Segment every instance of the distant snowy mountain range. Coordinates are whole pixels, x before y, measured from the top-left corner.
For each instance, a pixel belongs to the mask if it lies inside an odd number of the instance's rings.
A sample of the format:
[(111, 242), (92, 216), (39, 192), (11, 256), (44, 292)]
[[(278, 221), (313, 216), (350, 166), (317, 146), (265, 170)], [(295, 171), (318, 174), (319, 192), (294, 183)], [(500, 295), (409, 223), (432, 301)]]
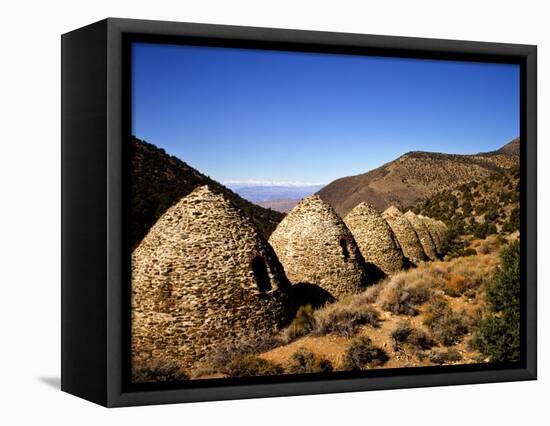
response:
[(248, 181), (226, 181), (222, 183), (242, 197), (254, 203), (268, 203), (272, 201), (283, 200), (299, 200), (320, 190), (325, 185), (291, 181), (265, 181), (252, 180)]

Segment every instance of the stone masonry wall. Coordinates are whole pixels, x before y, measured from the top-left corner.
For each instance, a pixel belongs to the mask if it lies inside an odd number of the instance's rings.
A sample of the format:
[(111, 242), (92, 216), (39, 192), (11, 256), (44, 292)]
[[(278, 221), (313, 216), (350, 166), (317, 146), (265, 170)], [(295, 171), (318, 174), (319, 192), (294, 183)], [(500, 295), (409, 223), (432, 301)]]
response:
[(423, 220), (411, 211), (407, 211), (404, 215), (409, 221), (415, 230), (418, 236), (424, 250), (426, 256), (433, 260), (437, 259), (437, 255), (435, 245), (433, 240)]
[(418, 216), (424, 223), (433, 240), (437, 255), (442, 253), (442, 241), (440, 233), (438, 228), (434, 220), (428, 217), (423, 216), (418, 214)]
[(293, 284), (302, 283), (317, 284), (337, 298), (352, 293), (362, 290), (366, 282), (366, 273), (364, 267), (364, 261), (354, 238), (342, 220), (334, 211), (330, 205), (315, 195), (303, 199), (299, 204), (292, 209), (274, 231), (269, 240), (284, 267), (287, 276)]
[(448, 229), (446, 224), (443, 221), (439, 220), (435, 220), (436, 228), (438, 230), (440, 237), (442, 241), (445, 241), (447, 232)]
[(424, 252), (422, 245), (416, 232), (412, 225), (398, 208), (394, 206), (391, 206), (383, 212), (382, 216), (387, 222), (394, 233), (403, 251), (403, 253), (412, 263), (417, 264), (428, 259)]
[(132, 354), (134, 366), (146, 366), (157, 359), (175, 361), (189, 372), (220, 343), (239, 340), (253, 332), (272, 333), (280, 327), (285, 318), (285, 303), (289, 284), (275, 253), (250, 220), (221, 195), (212, 193), (206, 185), (198, 188), (167, 210), (159, 219), (132, 254)]
[(364, 201), (350, 211), (343, 220), (352, 233), (356, 240), (362, 254), (366, 262), (373, 264), (382, 270), (386, 275), (390, 275), (401, 270), (405, 267), (406, 263), (401, 247), (391, 228), (386, 221), (375, 208)]

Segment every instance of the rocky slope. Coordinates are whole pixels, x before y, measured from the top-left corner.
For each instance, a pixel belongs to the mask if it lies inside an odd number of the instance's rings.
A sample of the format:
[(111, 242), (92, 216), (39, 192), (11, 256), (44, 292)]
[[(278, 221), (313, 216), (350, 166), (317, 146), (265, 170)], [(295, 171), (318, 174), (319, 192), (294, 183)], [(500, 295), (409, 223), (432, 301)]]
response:
[(516, 166), (494, 174), (482, 181), (473, 181), (460, 185), (454, 189), (439, 192), (411, 207), (414, 212), (442, 220), (448, 225), (454, 227), (462, 234), (475, 233), (476, 228), (484, 224), (492, 224), (496, 227), (495, 231), (502, 231), (508, 233), (519, 230), (520, 178), (519, 166)]
[(494, 273), (501, 264), (501, 251), (517, 238), (512, 236), (504, 237), (491, 236), (484, 240), (470, 239), (468, 245), (478, 254), (448, 260), (422, 263), (416, 268), (401, 272), (361, 292), (315, 310), (302, 309), (293, 322), (274, 339), (258, 335), (252, 340), (230, 348), (220, 348), (219, 355), (205, 362), (201, 369), (191, 372), (194, 379), (290, 374), (319, 373), (380, 368), (396, 368), (491, 362), (491, 358), (479, 350), (479, 335), (481, 322), (487, 314), (486, 289), (493, 281)]
[(337, 179), (320, 190), (317, 194), (330, 204), (340, 215), (344, 216), (354, 207), (362, 202), (367, 202), (382, 211), (391, 205), (402, 207), (410, 206), (439, 192), (446, 190), (451, 190), (462, 184), (473, 181), (482, 181), (496, 172), (516, 166), (519, 161), (519, 140), (518, 138), (496, 151), (471, 155), (460, 155), (414, 151), (405, 154), (395, 160), (364, 174)]
[(151, 144), (133, 137), (130, 142), (130, 181), (131, 189), (130, 212), (130, 238), (132, 249), (137, 245), (160, 216), (171, 206), (199, 186), (206, 185), (215, 193), (222, 193), (236, 206), (246, 213), (253, 221), (267, 239), (284, 215), (278, 212), (258, 206), (242, 198), (226, 187), (199, 172), (184, 162)]
[(520, 139), (516, 138), (499, 149), (493, 152), (478, 154), (484, 156), (497, 156), (501, 155), (514, 156), (520, 156)]

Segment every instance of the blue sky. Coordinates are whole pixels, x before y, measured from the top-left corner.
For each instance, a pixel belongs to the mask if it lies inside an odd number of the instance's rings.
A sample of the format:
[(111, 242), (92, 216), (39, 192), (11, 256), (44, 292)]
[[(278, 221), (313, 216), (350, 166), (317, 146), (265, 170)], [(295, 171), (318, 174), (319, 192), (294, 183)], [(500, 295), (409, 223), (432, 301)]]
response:
[(151, 44), (137, 43), (132, 47), (133, 134), (160, 147), (217, 180), (293, 181), (315, 183), (327, 183), (339, 177), (366, 172), (407, 152), (415, 150), (455, 153), (474, 153), (496, 149), (519, 135), (519, 66), (512, 65), (390, 58)]

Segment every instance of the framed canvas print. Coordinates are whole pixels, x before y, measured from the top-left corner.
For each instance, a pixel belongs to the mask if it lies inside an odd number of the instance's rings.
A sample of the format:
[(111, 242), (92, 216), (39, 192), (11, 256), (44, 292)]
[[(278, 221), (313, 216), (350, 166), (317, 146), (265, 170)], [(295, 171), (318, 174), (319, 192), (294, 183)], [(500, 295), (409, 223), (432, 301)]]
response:
[(62, 36), (62, 390), (106, 406), (120, 406), (536, 379), (536, 46), (117, 19), (107, 19)]

